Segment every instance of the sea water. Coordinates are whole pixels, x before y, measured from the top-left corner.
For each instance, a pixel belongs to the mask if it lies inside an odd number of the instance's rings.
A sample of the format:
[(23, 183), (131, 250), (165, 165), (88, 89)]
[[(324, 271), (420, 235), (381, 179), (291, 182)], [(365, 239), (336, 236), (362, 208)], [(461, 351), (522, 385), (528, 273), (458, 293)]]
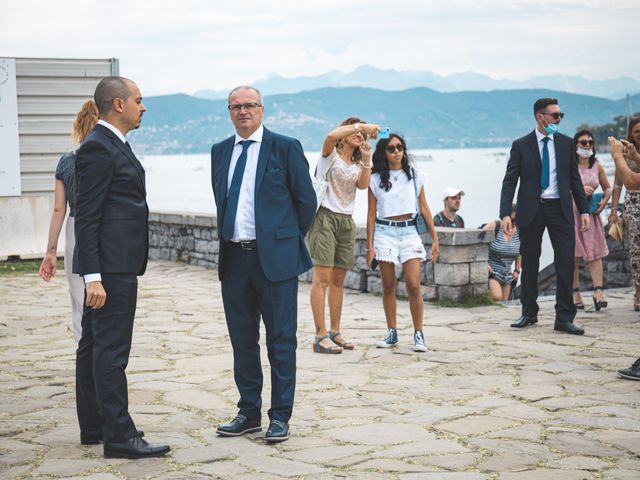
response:
[[(433, 214), (443, 209), (442, 191), (449, 186), (465, 191), (459, 212), (469, 229), (498, 218), (501, 186), (509, 156), (509, 148), (480, 148), (475, 149), (429, 149), (412, 151), (416, 167), (422, 172), (425, 178), (425, 190), (428, 204)], [(194, 213), (215, 213), (211, 182), (209, 153), (208, 154), (145, 156), (141, 159), (146, 172), (147, 200), (151, 211), (172, 211)], [(367, 192), (363, 190), (357, 192), (354, 218), (357, 224), (366, 224)], [(545, 268), (554, 256), (546, 233), (540, 268)], [(613, 183), (613, 165), (609, 155), (598, 155), (610, 176), (610, 182)], [(319, 156), (319, 152), (306, 152), (312, 173)]]

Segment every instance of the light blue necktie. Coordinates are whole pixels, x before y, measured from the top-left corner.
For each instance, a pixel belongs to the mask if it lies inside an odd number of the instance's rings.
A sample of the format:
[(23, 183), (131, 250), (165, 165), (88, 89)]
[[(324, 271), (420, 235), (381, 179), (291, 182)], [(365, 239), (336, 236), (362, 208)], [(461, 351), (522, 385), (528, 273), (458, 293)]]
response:
[(228, 190), (227, 199), (223, 216), (223, 220), (220, 234), (223, 241), (229, 241), (233, 236), (236, 216), (238, 205), (240, 189), (244, 172), (246, 166), (248, 149), (253, 140), (245, 140), (238, 142), (242, 147), (242, 151), (237, 161), (234, 171), (231, 184)]
[(541, 140), (543, 141), (542, 158), (542, 168), (540, 184), (541, 184), (542, 190), (546, 190), (549, 186), (550, 180), (550, 172), (548, 143), (550, 139), (549, 137), (545, 137)]

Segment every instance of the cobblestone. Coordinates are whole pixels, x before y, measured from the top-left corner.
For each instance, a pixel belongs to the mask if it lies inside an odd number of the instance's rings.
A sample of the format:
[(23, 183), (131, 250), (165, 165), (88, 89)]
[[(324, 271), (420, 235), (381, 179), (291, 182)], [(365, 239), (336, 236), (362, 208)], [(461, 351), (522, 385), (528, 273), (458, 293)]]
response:
[[(140, 278), (139, 305), (128, 372), (132, 416), (149, 441), (170, 443), (173, 452), (165, 458), (132, 461), (102, 458), (102, 445), (81, 447), (75, 415), (74, 356), (66, 282), (62, 271), (47, 285), (30, 273), (0, 277), (0, 479), (31, 479), (106, 480), (149, 479), (337, 479), (443, 480), (640, 479), (640, 400), (637, 383), (618, 379), (614, 370), (630, 365), (640, 353), (637, 334), (640, 318), (631, 308), (631, 289), (608, 291), (609, 308), (599, 313), (579, 312), (576, 323), (587, 328), (584, 337), (573, 337), (553, 331), (553, 299), (542, 299), (539, 324), (519, 332), (507, 325), (520, 314), (518, 304), (467, 309), (426, 306), (424, 331), (430, 352), (423, 354), (412, 353), (409, 308), (405, 299), (398, 302), (399, 347), (385, 351), (374, 347), (386, 330), (380, 297), (346, 291), (342, 332), (357, 344), (355, 350), (332, 356), (311, 352), (313, 329), (308, 301), (309, 285), (299, 285), (298, 384), (290, 441), (273, 446), (264, 442), (267, 418), (263, 418), (263, 431), (240, 438), (219, 438), (215, 432), (216, 425), (235, 416), (237, 397), (232, 371), (232, 353), (225, 323), (216, 271), (178, 263), (151, 261), (146, 275)], [(265, 383), (265, 412), (269, 405), (269, 370), (266, 349), (262, 348)]]

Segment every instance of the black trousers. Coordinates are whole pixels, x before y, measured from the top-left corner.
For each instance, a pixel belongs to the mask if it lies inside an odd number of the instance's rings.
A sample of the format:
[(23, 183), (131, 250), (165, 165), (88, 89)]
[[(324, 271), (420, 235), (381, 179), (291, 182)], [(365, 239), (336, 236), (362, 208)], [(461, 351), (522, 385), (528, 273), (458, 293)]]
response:
[(556, 275), (556, 322), (572, 322), (576, 314), (576, 310), (572, 297), (572, 284), (575, 248), (575, 234), (573, 222), (568, 222), (562, 211), (559, 200), (546, 203), (540, 203), (536, 214), (531, 224), (526, 227), (522, 227), (519, 232), (521, 243), (520, 251), (522, 258), (522, 293), (521, 297), (522, 315), (533, 316), (537, 315), (539, 308), (537, 303), (538, 291), (538, 276), (542, 239), (546, 227), (548, 231), (554, 252), (554, 264)]
[(89, 433), (102, 433), (105, 442), (121, 442), (135, 436), (137, 432), (135, 425), (128, 412), (128, 394), (125, 370), (127, 366), (130, 352), (137, 297), (137, 276), (133, 274), (108, 274), (102, 273), (102, 283), (107, 295), (106, 304), (100, 309), (95, 310), (89, 307), (84, 307), (82, 322), (82, 335), (78, 345), (76, 360), (76, 404), (80, 430)]
[(234, 357), (234, 378), (240, 394), (238, 405), (239, 412), (252, 419), (261, 419), (263, 376), (260, 355), (259, 336), (260, 316), (265, 324), (267, 351), (271, 369), (271, 406), (268, 413), (270, 419), (288, 422), (291, 416), (294, 402), (296, 377), (297, 321), (297, 301), (298, 277), (278, 282), (272, 282), (267, 279), (260, 265), (257, 250), (246, 250), (221, 241), (225, 264), (221, 281), (223, 305)]

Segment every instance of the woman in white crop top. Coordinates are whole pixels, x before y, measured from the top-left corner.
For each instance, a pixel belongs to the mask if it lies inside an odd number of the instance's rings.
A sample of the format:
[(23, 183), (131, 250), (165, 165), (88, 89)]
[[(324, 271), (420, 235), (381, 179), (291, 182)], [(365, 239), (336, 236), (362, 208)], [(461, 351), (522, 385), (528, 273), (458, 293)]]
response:
[(397, 310), (396, 293), (396, 265), (402, 265), (414, 328), (413, 343), (413, 351), (426, 353), (427, 349), (422, 330), (424, 307), (420, 281), (420, 263), (426, 260), (426, 251), (416, 228), (416, 218), (420, 213), (426, 222), (432, 241), (431, 262), (436, 263), (439, 251), (438, 238), (425, 194), (422, 175), (410, 164), (404, 139), (396, 134), (391, 134), (389, 139), (379, 139), (373, 157), (373, 172), (368, 194), (367, 239), (367, 262), (371, 268), (375, 268), (374, 258), (379, 264), (383, 295), (383, 304), (388, 330), (386, 336), (376, 345), (381, 348), (393, 347), (398, 344), (396, 314)]
[[(310, 299), (315, 326), (314, 352), (331, 354), (340, 353), (345, 349), (354, 349), (354, 344), (345, 340), (340, 331), (340, 326), (343, 297), (343, 284), (347, 270), (351, 268), (355, 261), (355, 244), (356, 226), (352, 218), (355, 202), (356, 189), (367, 189), (371, 174), (371, 147), (367, 142), (368, 137), (375, 137), (380, 128), (376, 125), (365, 123), (355, 117), (349, 117), (326, 136), (316, 171), (316, 179), (327, 178), (328, 187), (308, 236), (309, 251), (314, 265)], [(330, 316), (330, 329), (327, 333), (325, 319), (325, 301), (327, 290)]]

